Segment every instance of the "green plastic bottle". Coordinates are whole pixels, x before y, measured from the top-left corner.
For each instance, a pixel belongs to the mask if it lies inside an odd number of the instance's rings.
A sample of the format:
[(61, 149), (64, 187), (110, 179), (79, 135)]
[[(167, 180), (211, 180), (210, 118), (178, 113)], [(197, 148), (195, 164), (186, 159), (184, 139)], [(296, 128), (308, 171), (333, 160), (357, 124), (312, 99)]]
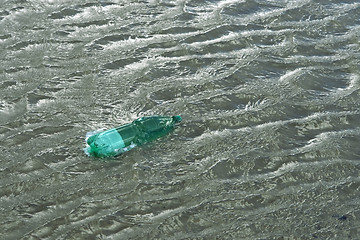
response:
[(174, 128), (175, 124), (182, 121), (180, 116), (150, 116), (137, 119), (132, 122), (119, 127), (96, 133), (88, 133), (86, 142), (87, 146), (84, 150), (87, 155), (98, 157), (109, 157), (118, 155), (124, 152), (128, 151), (137, 146), (139, 146), (159, 138), (167, 134)]

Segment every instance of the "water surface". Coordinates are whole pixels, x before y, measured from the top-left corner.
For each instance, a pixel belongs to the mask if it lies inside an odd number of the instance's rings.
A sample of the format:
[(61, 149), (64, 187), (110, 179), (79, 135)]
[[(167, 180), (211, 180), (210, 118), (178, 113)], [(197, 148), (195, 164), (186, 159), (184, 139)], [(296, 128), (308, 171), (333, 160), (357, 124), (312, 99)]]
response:
[[(3, 1), (0, 7), (0, 180), (0, 239), (358, 239), (360, 224), (360, 144), (360, 5), (359, 1), (249, 0), (200, 1), (196, 0), (162, 1), (69, 0), (53, 1), (33, 0)], [(114, 159), (100, 160), (87, 157), (82, 151), (86, 132), (98, 129), (115, 127), (142, 116), (155, 115), (181, 115), (184, 120), (172, 134), (152, 144), (133, 150)]]

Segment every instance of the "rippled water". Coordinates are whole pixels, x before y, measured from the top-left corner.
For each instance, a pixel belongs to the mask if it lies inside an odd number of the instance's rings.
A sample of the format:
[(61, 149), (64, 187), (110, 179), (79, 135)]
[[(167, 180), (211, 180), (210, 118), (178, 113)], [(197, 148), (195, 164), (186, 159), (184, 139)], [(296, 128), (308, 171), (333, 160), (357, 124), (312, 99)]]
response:
[[(2, 2), (0, 8), (0, 165), (0, 213), (0, 239), (360, 239), (360, 233), (360, 144), (360, 3), (356, 0), (331, 1), (287, 0), (235, 0), (214, 1), (208, 0), (148, 1), (12, 0)], [(131, 121), (138, 117), (152, 114), (169, 115), (180, 114), (184, 120), (172, 134), (152, 144), (136, 149), (111, 160), (99, 160), (87, 157), (82, 151), (86, 132), (102, 128), (111, 128)]]

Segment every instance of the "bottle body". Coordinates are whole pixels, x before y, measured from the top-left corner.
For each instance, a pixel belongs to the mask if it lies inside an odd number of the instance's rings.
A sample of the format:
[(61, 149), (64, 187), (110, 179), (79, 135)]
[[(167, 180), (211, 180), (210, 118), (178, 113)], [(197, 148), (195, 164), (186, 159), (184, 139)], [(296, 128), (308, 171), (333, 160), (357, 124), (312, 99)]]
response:
[(180, 116), (175, 116), (171, 117), (165, 116), (151, 116), (147, 117), (143, 117), (135, 120), (131, 123), (127, 124), (92, 135), (86, 141), (88, 146), (84, 149), (86, 154), (97, 157), (108, 157), (115, 156), (130, 150), (135, 147), (157, 139), (169, 133), (175, 126), (175, 124), (182, 120)]

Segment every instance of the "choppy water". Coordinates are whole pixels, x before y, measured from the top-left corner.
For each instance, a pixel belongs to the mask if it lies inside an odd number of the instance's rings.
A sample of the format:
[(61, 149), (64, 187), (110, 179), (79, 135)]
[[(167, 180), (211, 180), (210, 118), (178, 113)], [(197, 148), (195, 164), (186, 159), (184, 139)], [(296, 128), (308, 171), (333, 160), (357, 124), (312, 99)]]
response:
[[(154, 1), (3, 0), (0, 6), (0, 180), (0, 239), (360, 239), (360, 123), (360, 2), (356, 0), (330, 1), (288, 0), (242, 0), (206, 1), (202, 0)], [(111, 128), (131, 121), (138, 117), (152, 114), (171, 115), (180, 114), (184, 120), (174, 133), (152, 144), (131, 151), (113, 160), (101, 161), (87, 157), (82, 151), (86, 132), (102, 128)]]

